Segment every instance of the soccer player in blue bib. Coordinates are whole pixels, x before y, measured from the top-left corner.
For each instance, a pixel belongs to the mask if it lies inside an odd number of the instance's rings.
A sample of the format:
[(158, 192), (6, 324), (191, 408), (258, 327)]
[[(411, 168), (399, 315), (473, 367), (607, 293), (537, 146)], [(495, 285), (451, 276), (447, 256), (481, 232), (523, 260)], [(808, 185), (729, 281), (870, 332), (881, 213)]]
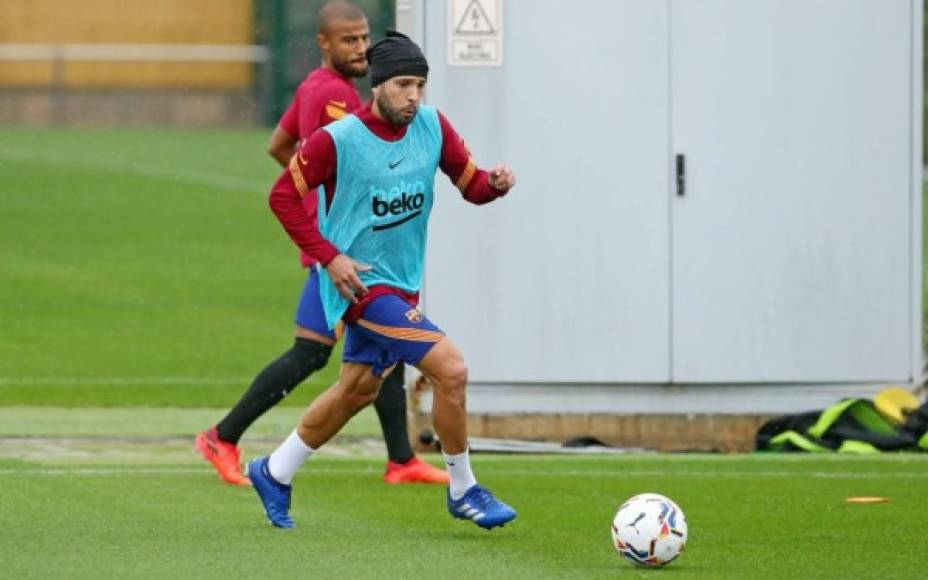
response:
[[(319, 279), (314, 258), (300, 251), (301, 264), (309, 270), (298, 304), (295, 317), (296, 329), (293, 346), (266, 366), (256, 377), (242, 397), (216, 425), (197, 434), (195, 446), (214, 466), (222, 479), (231, 484), (248, 485), (250, 481), (241, 474), (239, 442), (245, 432), (256, 420), (290, 393), (312, 373), (325, 367), (339, 334), (327, 326), (319, 293)], [(344, 0), (329, 0), (318, 12), (318, 32), (316, 39), (322, 54), (322, 66), (312, 71), (299, 86), (292, 102), (271, 136), (269, 151), (285, 170), (299, 141), (308, 138), (319, 128), (362, 108), (362, 101), (354, 85), (354, 79), (365, 76), (368, 68), (366, 53), (370, 29), (364, 13), (356, 6)], [(387, 483), (424, 483), (447, 484), (449, 479), (445, 470), (436, 468), (416, 457), (409, 440), (403, 366), (399, 363), (384, 382), (374, 406), (382, 428), (388, 459), (383, 478)], [(317, 195), (305, 195), (302, 201), (315, 216)]]
[[(467, 369), (457, 346), (417, 308), (423, 270), (427, 225), (433, 201), (434, 177), (439, 168), (451, 178), (466, 200), (479, 205), (503, 196), (516, 184), (511, 169), (501, 164), (489, 171), (478, 169), (458, 133), (437, 109), (421, 104), (429, 68), (421, 49), (405, 35), (391, 32), (368, 50), (374, 100), (364, 108), (315, 132), (303, 143), (290, 162), (289, 171), (275, 184), (270, 197), (271, 207), (294, 242), (323, 266), (320, 275), (322, 303), (329, 328), (343, 320), (346, 326), (343, 360), (338, 383), (315, 399), (292, 434), (271, 455), (250, 461), (247, 472), (272, 524), (286, 529), (294, 525), (289, 513), (292, 477), (304, 462), (343, 427), (352, 416), (376, 399), (383, 378), (398, 361), (416, 366), (434, 385), (433, 422), (442, 442), (444, 459), (450, 476), (447, 504), (450, 514), (488, 529), (510, 522), (517, 513), (476, 482), (470, 464), (467, 443), (465, 396)], [(308, 213), (300, 198), (319, 188), (315, 216)]]

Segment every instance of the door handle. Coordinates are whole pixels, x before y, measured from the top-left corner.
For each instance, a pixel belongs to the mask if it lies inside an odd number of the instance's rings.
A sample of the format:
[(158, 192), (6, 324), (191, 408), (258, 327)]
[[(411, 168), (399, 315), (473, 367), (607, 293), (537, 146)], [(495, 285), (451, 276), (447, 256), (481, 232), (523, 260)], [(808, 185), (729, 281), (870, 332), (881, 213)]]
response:
[(676, 154), (675, 158), (676, 178), (676, 195), (679, 197), (683, 197), (686, 192), (686, 178), (685, 155), (681, 154)]

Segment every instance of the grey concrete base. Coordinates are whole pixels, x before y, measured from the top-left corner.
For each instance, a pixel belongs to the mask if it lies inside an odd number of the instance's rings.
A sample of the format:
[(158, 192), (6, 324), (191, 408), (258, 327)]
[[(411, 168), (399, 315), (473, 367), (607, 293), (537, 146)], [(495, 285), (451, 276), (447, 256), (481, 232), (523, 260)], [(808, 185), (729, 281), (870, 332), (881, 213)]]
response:
[[(688, 385), (607, 385), (552, 384), (536, 385), (490, 384), (472, 384), (468, 386), (467, 403), (469, 413), (483, 415), (538, 414), (782, 414), (820, 409), (846, 397), (871, 397), (888, 385), (882, 384), (747, 384), (725, 385), (712, 384)], [(420, 409), (431, 409), (431, 392), (424, 392), (422, 396)]]

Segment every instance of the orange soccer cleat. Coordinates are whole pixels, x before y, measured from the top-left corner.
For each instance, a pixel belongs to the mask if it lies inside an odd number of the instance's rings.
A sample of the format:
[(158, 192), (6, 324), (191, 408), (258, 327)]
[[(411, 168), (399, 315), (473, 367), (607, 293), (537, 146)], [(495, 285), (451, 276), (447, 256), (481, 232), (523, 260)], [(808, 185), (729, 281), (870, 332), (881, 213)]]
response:
[(200, 451), (204, 458), (213, 464), (221, 479), (230, 484), (245, 486), (251, 485), (249, 479), (242, 474), (240, 464), (240, 449), (234, 444), (220, 440), (215, 426), (197, 435), (195, 442), (196, 448)]
[(440, 469), (418, 459), (414, 455), (413, 458), (402, 464), (391, 461), (388, 461), (386, 471), (384, 475), (384, 482), (391, 484), (414, 483), (441, 484), (447, 485), (450, 481), (450, 477), (446, 470)]

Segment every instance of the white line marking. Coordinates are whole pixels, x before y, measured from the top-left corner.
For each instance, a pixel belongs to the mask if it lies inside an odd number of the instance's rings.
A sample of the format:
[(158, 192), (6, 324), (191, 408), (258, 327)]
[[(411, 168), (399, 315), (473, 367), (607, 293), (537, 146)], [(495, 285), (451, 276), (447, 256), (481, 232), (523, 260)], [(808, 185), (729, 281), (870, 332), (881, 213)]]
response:
[(70, 475), (186, 475), (211, 472), (209, 468), (194, 468), (180, 469), (158, 468), (141, 468), (135, 469), (123, 468), (87, 467), (85, 468), (28, 468), (20, 470), (14, 469), (0, 469), (0, 476), (7, 475), (41, 475), (45, 476)]
[(168, 167), (131, 161), (124, 161), (102, 158), (93, 161), (71, 159), (46, 155), (36, 155), (0, 148), (0, 158), (7, 161), (41, 163), (63, 167), (103, 171), (153, 178), (180, 183), (199, 185), (228, 191), (257, 193), (263, 195), (269, 190), (273, 180), (256, 180), (236, 178), (228, 175)]
[(0, 386), (28, 386), (40, 384), (44, 385), (77, 386), (133, 386), (153, 384), (158, 385), (243, 385), (251, 382), (253, 377), (104, 377), (93, 378), (89, 377), (6, 377), (0, 379)]
[[(680, 470), (571, 470), (562, 471), (492, 470), (489, 475), (558, 477), (562, 476), (581, 477), (687, 477), (714, 478), (804, 478), (827, 479), (907, 479), (928, 479), (928, 472), (876, 472), (870, 473), (848, 472), (813, 472), (791, 471), (729, 472)], [(212, 469), (205, 466), (201, 468), (133, 467), (75, 467), (37, 468), (29, 467), (21, 469), (13, 468), (0, 468), (0, 476), (33, 475), (49, 476), (64, 475), (143, 475), (187, 475), (212, 473)], [(313, 467), (305, 469), (304, 475), (321, 474), (350, 475), (367, 475), (380, 472), (372, 466), (371, 468), (347, 468)]]

